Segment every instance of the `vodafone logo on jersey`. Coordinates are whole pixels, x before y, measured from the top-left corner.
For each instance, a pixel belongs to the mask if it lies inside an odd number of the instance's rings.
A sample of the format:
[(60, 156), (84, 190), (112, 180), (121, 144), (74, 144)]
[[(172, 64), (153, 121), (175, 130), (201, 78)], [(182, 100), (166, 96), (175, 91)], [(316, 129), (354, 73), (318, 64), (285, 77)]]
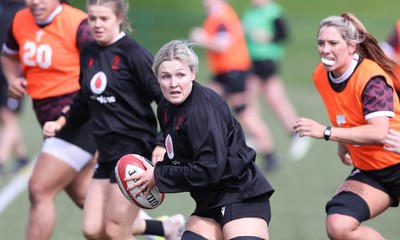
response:
[(105, 89), (107, 85), (107, 78), (104, 72), (100, 71), (93, 76), (90, 82), (90, 87), (92, 92), (96, 94), (101, 94)]
[(169, 133), (165, 140), (165, 145), (167, 154), (169, 158), (169, 159), (173, 159), (174, 155), (173, 144), (171, 136), (170, 137)]
[(172, 159), (171, 163), (174, 165), (180, 165), (181, 163), (181, 162), (177, 160), (172, 160), (173, 159), (174, 157), (174, 153), (172, 137), (168, 134), (168, 135), (165, 140), (165, 142), (166, 152), (169, 159)]

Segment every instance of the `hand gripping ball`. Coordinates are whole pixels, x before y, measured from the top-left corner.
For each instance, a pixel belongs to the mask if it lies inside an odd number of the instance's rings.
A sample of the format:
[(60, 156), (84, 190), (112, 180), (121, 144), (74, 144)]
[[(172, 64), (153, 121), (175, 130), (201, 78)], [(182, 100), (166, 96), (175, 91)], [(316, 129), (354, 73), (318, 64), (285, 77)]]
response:
[(153, 187), (147, 196), (144, 196), (145, 191), (143, 189), (141, 194), (136, 197), (133, 196), (138, 190), (140, 191), (138, 187), (134, 188), (129, 191), (126, 189), (134, 184), (133, 180), (127, 181), (124, 180), (125, 178), (141, 172), (145, 171), (145, 167), (143, 161), (151, 162), (144, 157), (137, 154), (127, 154), (119, 159), (115, 168), (115, 174), (119, 188), (126, 198), (132, 203), (144, 209), (153, 209), (159, 206), (163, 202), (165, 195), (164, 193), (160, 193), (157, 187)]

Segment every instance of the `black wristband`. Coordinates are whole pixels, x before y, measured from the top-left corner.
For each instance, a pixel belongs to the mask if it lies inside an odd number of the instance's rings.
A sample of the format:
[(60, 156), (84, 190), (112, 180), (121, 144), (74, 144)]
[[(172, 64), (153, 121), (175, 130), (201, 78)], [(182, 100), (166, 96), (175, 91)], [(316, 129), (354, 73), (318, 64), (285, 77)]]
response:
[(332, 132), (331, 130), (331, 126), (327, 126), (325, 130), (324, 131), (324, 138), (327, 142), (329, 140)]

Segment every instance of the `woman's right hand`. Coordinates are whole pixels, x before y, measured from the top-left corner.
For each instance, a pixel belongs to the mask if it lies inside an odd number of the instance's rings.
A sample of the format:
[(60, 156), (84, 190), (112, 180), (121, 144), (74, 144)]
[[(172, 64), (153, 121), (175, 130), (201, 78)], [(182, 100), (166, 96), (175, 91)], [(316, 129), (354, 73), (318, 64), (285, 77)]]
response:
[(27, 83), (26, 79), (22, 77), (18, 77), (9, 83), (8, 93), (11, 98), (19, 99), (27, 95), (27, 93), (26, 89)]
[(43, 127), (43, 136), (46, 138), (55, 136), (56, 133), (61, 130), (62, 127), (60, 123), (56, 121), (49, 121), (45, 123)]

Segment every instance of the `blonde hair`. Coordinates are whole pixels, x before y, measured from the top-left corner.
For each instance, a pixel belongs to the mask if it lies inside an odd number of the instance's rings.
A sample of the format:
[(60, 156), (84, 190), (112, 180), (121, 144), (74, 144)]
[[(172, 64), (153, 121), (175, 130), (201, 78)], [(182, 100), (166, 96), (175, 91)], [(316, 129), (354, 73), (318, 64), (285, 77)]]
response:
[(165, 61), (178, 60), (187, 65), (192, 72), (196, 72), (198, 68), (199, 61), (197, 56), (191, 47), (195, 45), (187, 40), (172, 40), (166, 44), (159, 50), (155, 56), (152, 67), (153, 72), (157, 75), (157, 71), (159, 66)]

